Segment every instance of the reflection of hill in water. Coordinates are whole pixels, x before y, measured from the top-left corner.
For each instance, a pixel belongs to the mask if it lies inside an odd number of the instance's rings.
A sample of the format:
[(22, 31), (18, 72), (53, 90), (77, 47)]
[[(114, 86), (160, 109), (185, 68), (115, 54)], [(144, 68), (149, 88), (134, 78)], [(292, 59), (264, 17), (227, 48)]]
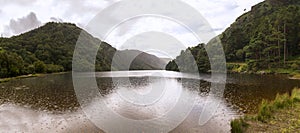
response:
[[(176, 132), (184, 131), (188, 129), (192, 132), (200, 131), (200, 129), (208, 129), (205, 131), (220, 131), (229, 129), (229, 122), (226, 121), (242, 113), (250, 113), (256, 110), (257, 105), (261, 103), (260, 99), (273, 99), (277, 93), (281, 93), (288, 92), (295, 87), (300, 85), (299, 81), (295, 80), (290, 80), (283, 76), (278, 76), (242, 75), (238, 75), (232, 74), (228, 75), (226, 87), (224, 95), (220, 96), (209, 95), (210, 88), (213, 84), (217, 84), (220, 82), (209, 82), (214, 80), (205, 75), (198, 79), (194, 79), (193, 75), (166, 71), (125, 71), (119, 72), (115, 72), (108, 72), (96, 73), (97, 81), (99, 90), (103, 97), (101, 97), (97, 94), (90, 94), (92, 92), (88, 86), (83, 91), (90, 96), (86, 101), (86, 107), (94, 107), (102, 101), (107, 101), (112, 110), (125, 117), (134, 119), (141, 120), (157, 117), (171, 109), (176, 103), (177, 96), (183, 92), (196, 97), (196, 105), (188, 119), (173, 131)], [(74, 90), (72, 80), (72, 75), (69, 73), (58, 75), (48, 75), (43, 77), (39, 77), (15, 80), (5, 83), (0, 84), (0, 111), (0, 116), (17, 116), (7, 119), (9, 122), (18, 121), (31, 124), (32, 121), (26, 121), (30, 118), (38, 121), (39, 120), (49, 119), (55, 121), (61, 121), (60, 119), (68, 118), (68, 122), (62, 120), (63, 125), (73, 126), (73, 121), (86, 125), (83, 119), (76, 119), (81, 116), (79, 106)], [(202, 111), (205, 102), (209, 97), (212, 102), (220, 102), (220, 107), (216, 116), (208, 123), (202, 127), (197, 126), (198, 113)], [(165, 90), (159, 94), (167, 95), (168, 98), (162, 98), (155, 104), (150, 104), (149, 106), (139, 105), (138, 101), (132, 102), (138, 104), (136, 106), (130, 102), (135, 100), (120, 95), (121, 89), (125, 92), (134, 92), (142, 96), (132, 98), (139, 98), (149, 103), (148, 94), (154, 90)], [(82, 77), (88, 77), (93, 74), (83, 72)], [(37, 124), (33, 124), (34, 128), (39, 127), (47, 127)], [(155, 99), (158, 95), (152, 95)], [(217, 123), (218, 127), (213, 128)], [(57, 128), (49, 125), (50, 128)], [(32, 117), (36, 115), (40, 117)], [(8, 117), (0, 117), (0, 119)]]

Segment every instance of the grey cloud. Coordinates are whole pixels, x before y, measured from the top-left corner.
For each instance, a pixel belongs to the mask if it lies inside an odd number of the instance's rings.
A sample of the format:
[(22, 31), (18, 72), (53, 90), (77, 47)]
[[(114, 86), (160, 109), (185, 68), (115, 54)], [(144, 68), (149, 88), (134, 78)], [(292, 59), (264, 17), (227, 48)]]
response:
[(19, 34), (27, 31), (38, 27), (42, 25), (41, 21), (37, 20), (39, 19), (37, 18), (35, 13), (32, 12), (30, 13), (26, 16), (21, 18), (16, 19), (18, 20), (11, 19), (9, 25), (8, 25), (4, 27), (5, 30), (5, 34), (9, 34), (10, 33), (15, 34)]

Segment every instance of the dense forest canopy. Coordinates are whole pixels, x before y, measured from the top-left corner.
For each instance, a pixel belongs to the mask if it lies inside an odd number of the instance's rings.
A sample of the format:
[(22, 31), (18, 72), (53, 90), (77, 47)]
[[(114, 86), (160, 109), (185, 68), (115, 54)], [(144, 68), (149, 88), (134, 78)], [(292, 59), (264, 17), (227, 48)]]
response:
[[(252, 7), (251, 11), (246, 13), (241, 16), (228, 28), (220, 35), (218, 36), (221, 41), (226, 57), (227, 62), (245, 62), (248, 64), (244, 71), (256, 71), (275, 68), (284, 68), (298, 70), (300, 69), (300, 0), (267, 0)], [(198, 64), (200, 71), (209, 71), (208, 65), (198, 61), (199, 59), (204, 60), (204, 58), (208, 59), (204, 51), (201, 55), (192, 51), (198, 51), (212, 44), (209, 42), (208, 44), (190, 48)], [(183, 53), (173, 61), (169, 63), (166, 69), (171, 70), (178, 70), (174, 64), (178, 58), (185, 58)]]
[[(0, 55), (1, 68), (0, 72), (0, 77), (8, 77), (15, 76), (23, 74), (42, 73), (46, 72), (50, 73), (53, 72), (70, 71), (72, 68), (72, 61), (73, 53), (78, 37), (81, 33), (83, 29), (77, 28), (76, 25), (68, 23), (58, 23), (50, 22), (41, 27), (26, 33), (16, 36), (9, 38), (1, 38), (0, 41), (1, 52)], [(110, 68), (106, 66), (108, 58), (104, 55), (100, 63), (101, 68), (96, 69), (106, 70)], [(93, 37), (87, 33), (81, 34), (87, 39), (91, 40), (96, 45), (100, 44), (101, 41)], [(117, 51), (112, 47), (104, 42), (100, 47), (106, 47), (106, 51)]]
[[(267, 0), (252, 7), (251, 11), (248, 12), (239, 17), (235, 22), (220, 35), (206, 44), (201, 44), (183, 51), (176, 59), (168, 63), (166, 69), (171, 70), (189, 72), (196, 72), (192, 62), (197, 62), (198, 72), (209, 72), (211, 67), (208, 57), (207, 51), (210, 47), (214, 47), (215, 40), (220, 40), (223, 46), (227, 62), (240, 63), (247, 63), (241, 70), (253, 72), (262, 70), (282, 68), (287, 69), (300, 70), (300, 0)], [(110, 45), (94, 37), (85, 31), (70, 23), (60, 23), (50, 22), (41, 27), (23, 34), (9, 38), (0, 38), (0, 78), (16, 76), (26, 74), (51, 72), (71, 71), (73, 54), (78, 37), (82, 36), (84, 42), (94, 46), (101, 44), (96, 57), (95, 71), (124, 70), (127, 62), (122, 62), (139, 53), (135, 60), (131, 63), (130, 70), (159, 69), (163, 69), (163, 61), (154, 56), (134, 50), (118, 51)], [(82, 67), (91, 65), (92, 61), (88, 61), (82, 60), (80, 63)], [(119, 64), (112, 66), (113, 62), (112, 58), (116, 55)], [(182, 66), (177, 66), (177, 64), (185, 64)], [(80, 52), (86, 52), (83, 48)]]
[[(101, 41), (75, 25), (70, 23), (61, 23), (49, 22), (43, 26), (23, 34), (9, 38), (0, 38), (0, 78), (7, 77), (11, 77), (25, 74), (40, 73), (47, 73), (67, 71), (72, 71), (72, 63), (73, 53), (79, 36), (81, 36), (83, 43), (89, 44), (89, 46), (96, 46), (100, 45), (96, 58), (95, 71), (106, 71), (123, 69), (122, 66), (112, 66), (112, 60), (117, 50), (107, 43)], [(155, 56), (141, 52), (138, 53), (140, 54), (133, 62), (133, 64), (138, 64), (130, 66), (130, 69), (164, 69), (161, 65), (161, 60)], [(79, 68), (80, 66), (83, 71), (84, 66), (91, 66), (92, 61), (81, 60)], [(126, 58), (127, 54), (129, 57), (133, 51), (128, 50), (127, 52), (118, 51), (123, 53), (122, 58)], [(147, 62), (140, 57), (151, 59), (153, 62)], [(82, 49), (78, 52), (87, 52), (88, 49)]]

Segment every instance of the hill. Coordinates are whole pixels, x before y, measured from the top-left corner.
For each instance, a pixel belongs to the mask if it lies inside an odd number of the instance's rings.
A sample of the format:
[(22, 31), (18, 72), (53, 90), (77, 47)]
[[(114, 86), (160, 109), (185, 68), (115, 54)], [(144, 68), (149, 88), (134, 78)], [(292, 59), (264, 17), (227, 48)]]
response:
[(131, 70), (150, 70), (154, 69), (163, 70), (165, 67), (167, 63), (165, 62), (161, 59), (155, 56), (141, 51), (135, 50), (124, 50), (122, 51), (117, 51), (114, 56), (113, 62), (113, 67), (118, 70), (128, 70), (128, 68)]
[[(120, 70), (117, 68), (112, 68), (112, 59), (117, 50), (109, 44), (104, 42), (94, 37), (87, 32), (73, 24), (69, 23), (58, 23), (50, 22), (41, 27), (20, 35), (9, 38), (0, 38), (0, 78), (17, 76), (19, 75), (37, 73), (42, 73), (46, 72), (48, 73), (66, 71), (72, 71), (72, 61), (74, 49), (79, 35), (81, 35), (85, 43), (89, 43), (92, 47), (101, 44), (97, 55), (95, 67), (96, 71), (101, 71)], [(152, 55), (144, 53), (141, 53), (135, 61), (131, 68), (138, 69), (162, 69), (160, 59)], [(120, 60), (124, 60), (131, 56), (131, 52), (127, 53), (121, 51), (122, 55)], [(91, 62), (83, 62), (82, 65), (90, 65)], [(148, 59), (148, 61), (143, 60), (143, 58)]]
[[(295, 71), (300, 70), (300, 1), (296, 0), (267, 0), (252, 7), (251, 11), (248, 12), (237, 18), (235, 22), (220, 35), (218, 36), (221, 41), (226, 57), (227, 62), (232, 62), (241, 64), (245, 63), (247, 65), (242, 65), (243, 71), (251, 72), (255, 72), (263, 70), (272, 70), (277, 71), (280, 69), (292, 69)], [(206, 48), (213, 44), (215, 38), (206, 45), (199, 45), (190, 49), (194, 56), (201, 71), (206, 72), (210, 70), (209, 65), (203, 63), (203, 61), (207, 62), (208, 58), (205, 52), (199, 55), (196, 51)], [(175, 60), (169, 63), (166, 69), (171, 70), (177, 70), (174, 64)], [(184, 52), (177, 58), (186, 58)], [(237, 66), (232, 66), (228, 65), (229, 69)]]

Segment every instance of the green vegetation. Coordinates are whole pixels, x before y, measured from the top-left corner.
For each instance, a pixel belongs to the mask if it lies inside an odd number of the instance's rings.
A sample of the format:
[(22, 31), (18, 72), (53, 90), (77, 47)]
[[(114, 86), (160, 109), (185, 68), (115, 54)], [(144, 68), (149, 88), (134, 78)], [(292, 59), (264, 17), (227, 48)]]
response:
[(239, 73), (246, 72), (248, 69), (248, 65), (245, 63), (227, 63), (227, 69), (231, 71), (231, 72), (235, 72)]
[[(24, 75), (38, 73), (49, 73), (67, 71), (72, 71), (72, 62), (73, 52), (79, 35), (82, 35), (86, 42), (89, 42), (90, 44), (95, 46), (101, 43), (100, 39), (96, 39), (81, 29), (77, 27), (73, 24), (67, 23), (58, 23), (50, 22), (41, 27), (26, 33), (16, 36), (9, 38), (0, 38), (0, 66), (1, 64), (0, 73), (0, 78), (14, 77), (20, 75)], [(110, 70), (111, 59), (112, 55), (116, 50), (112, 47), (106, 43), (102, 43), (100, 47), (99, 53), (97, 57), (98, 61), (97, 68), (96, 69), (100, 71), (105, 70)], [(88, 63), (86, 64), (83, 63), (83, 65), (88, 65)]]
[[(67, 33), (73, 25), (64, 25), (69, 27), (68, 28), (61, 25), (54, 26), (56, 23), (49, 23), (44, 26), (27, 33), (17, 36), (10, 38), (0, 38), (0, 46), (2, 50), (0, 54), (1, 69), (0, 78), (12, 77), (20, 75), (24, 75), (33, 73), (58, 72), (71, 70), (68, 67), (72, 65), (66, 62), (66, 57), (73, 55), (64, 51), (68, 50), (72, 42), (68, 42), (63, 39), (63, 32)], [(52, 64), (56, 64), (55, 66)], [(69, 34), (72, 35), (72, 33)]]
[(23, 73), (22, 69), (24, 66), (24, 62), (22, 58), (23, 57), (21, 57), (15, 53), (9, 52), (5, 50), (2, 49), (0, 52), (0, 75), (3, 75), (3, 77), (11, 76), (15, 76), (19, 75)]
[(232, 121), (231, 122), (230, 124), (232, 128), (231, 131), (233, 133), (241, 133), (245, 132), (245, 129), (250, 125), (248, 124), (243, 120), (245, 119), (236, 119)]
[(280, 95), (278, 94), (275, 99), (274, 101), (270, 102), (263, 100), (259, 108), (259, 111), (256, 117), (256, 119), (262, 122), (265, 122), (271, 118), (273, 113), (277, 110), (286, 108), (287, 107), (292, 105), (293, 103), (293, 99), (287, 94)]
[(199, 72), (203, 72), (204, 73), (209, 71), (210, 69), (210, 64), (209, 62), (207, 53), (205, 49), (205, 44), (199, 44), (199, 45), (195, 47), (189, 48), (186, 50), (181, 52), (180, 56), (176, 56), (178, 57), (174, 60), (168, 63), (166, 67), (167, 70), (178, 71), (180, 70), (182, 72), (196, 72), (195, 68), (192, 66), (194, 62), (193, 61), (195, 60), (198, 67), (199, 68), (197, 68)]
[[(95, 69), (97, 71), (102, 71), (119, 70), (123, 68), (122, 64), (118, 63), (116, 66), (112, 66), (112, 59), (117, 51), (117, 50), (107, 43), (101, 41), (75, 25), (70, 23), (60, 23), (50, 22), (41, 27), (20, 35), (9, 38), (0, 38), (0, 78), (15, 77), (15, 76), (32, 74), (37, 73), (50, 73), (68, 71), (72, 71), (72, 62), (74, 50), (79, 36), (81, 36), (81, 40), (77, 43), (84, 43), (87, 47), (79, 48), (76, 54), (89, 55), (85, 53), (91, 53), (90, 51), (100, 44), (96, 58)], [(164, 69), (158, 66), (162, 64), (160, 59), (152, 55), (140, 52), (128, 50), (124, 52), (120, 51), (122, 54), (119, 59), (121, 61), (128, 61), (127, 58), (131, 57), (132, 54), (139, 53), (135, 61), (133, 59), (133, 64), (130, 69), (140, 70), (149, 69)], [(79, 69), (75, 68), (75, 71), (85, 71), (86, 66), (91, 66), (95, 62), (84, 60), (78, 60), (80, 65), (81, 65)]]
[(278, 94), (275, 99), (276, 100), (270, 101), (263, 100), (259, 108), (258, 113), (254, 116), (244, 116), (244, 118), (236, 119), (231, 122), (232, 131), (233, 133), (252, 132), (258, 132), (261, 130), (265, 132), (292, 132), (299, 131), (300, 127), (300, 89), (294, 89), (290, 95), (286, 93), (281, 95)]
[(292, 79), (300, 79), (300, 74), (294, 74), (296, 75), (292, 75), (291, 78)]
[(232, 73), (242, 73), (259, 74), (287, 74), (292, 79), (300, 79), (300, 69), (287, 68), (278, 68), (262, 69), (255, 71), (257, 72), (252, 71), (248, 71), (248, 67), (247, 63), (227, 63), (227, 70)]
[(30, 75), (25, 75), (19, 76), (8, 78), (2, 78), (0, 79), (0, 83), (2, 83), (10, 81), (16, 79), (20, 79), (34, 77), (39, 77), (44, 75), (42, 74), (28, 74)]
[[(229, 71), (236, 72), (259, 73), (276, 73), (280, 70), (286, 70), (288, 74), (295, 75), (299, 74), (300, 66), (300, 0), (267, 0), (252, 7), (251, 11), (246, 13), (241, 16), (227, 29), (220, 35), (211, 41), (206, 45), (200, 44), (202, 45), (186, 49), (191, 50), (200, 70), (205, 72), (209, 71), (209, 62), (205, 61), (209, 58), (205, 52), (194, 54), (193, 51), (198, 51), (209, 48), (215, 41), (218, 37), (220, 39), (224, 49), (227, 62), (229, 62), (227, 65)], [(174, 63), (180, 59), (188, 63), (188, 57), (182, 52), (174, 61), (170, 62), (166, 68), (168, 70), (175, 70), (176, 67)], [(197, 60), (206, 60), (204, 61), (199, 61)]]

